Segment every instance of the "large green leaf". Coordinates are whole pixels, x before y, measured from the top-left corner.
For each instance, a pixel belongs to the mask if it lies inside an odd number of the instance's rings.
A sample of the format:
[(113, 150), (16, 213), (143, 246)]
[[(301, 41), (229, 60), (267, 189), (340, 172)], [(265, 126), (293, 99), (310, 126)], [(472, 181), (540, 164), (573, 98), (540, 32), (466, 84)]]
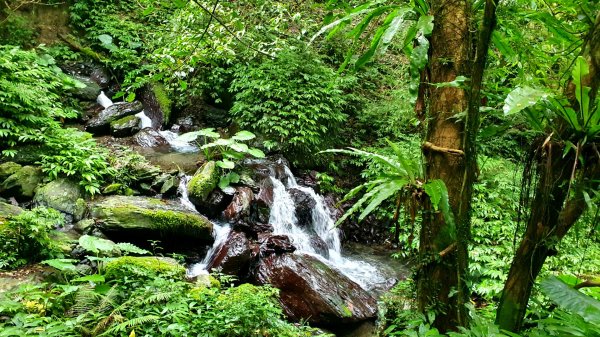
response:
[(102, 252), (111, 252), (117, 249), (117, 247), (114, 242), (104, 239), (88, 235), (84, 235), (79, 238), (79, 245), (87, 251), (89, 251), (95, 254), (98, 254)]
[(575, 85), (575, 92), (576, 98), (579, 104), (580, 112), (580, 116), (582, 117), (582, 121), (585, 128), (590, 120), (590, 102), (589, 93), (592, 89), (590, 87), (586, 87), (583, 82), (585, 77), (589, 74), (589, 68), (586, 61), (583, 57), (579, 56), (576, 61), (572, 73), (573, 81)]
[(600, 301), (599, 301), (572, 288), (554, 276), (552, 276), (543, 280), (540, 284), (542, 290), (551, 300), (564, 309), (579, 315), (589, 322), (600, 322)]
[(236, 133), (232, 138), (239, 141), (245, 141), (253, 139), (256, 137), (252, 132), (243, 130)]
[(524, 87), (518, 87), (509, 93), (505, 100), (505, 104), (503, 108), (504, 114), (507, 115), (513, 114), (521, 111), (525, 109), (538, 103), (540, 100), (545, 99), (550, 96), (549, 93), (543, 90), (536, 89), (526, 86)]
[(77, 269), (75, 265), (78, 261), (79, 260), (71, 259), (50, 259), (52, 260), (46, 260), (41, 263), (46, 264), (58, 270), (63, 272), (68, 271), (73, 272), (77, 272)]
[(120, 242), (122, 243), (117, 243), (116, 245), (119, 249), (121, 252), (126, 253), (124, 252), (130, 253), (144, 255), (150, 254), (150, 252), (144, 249), (138, 247), (130, 243), (124, 242)]
[(358, 220), (361, 221), (373, 211), (377, 207), (385, 200), (394, 195), (403, 188), (409, 182), (406, 180), (394, 180), (380, 186), (382, 187), (375, 193), (370, 197), (371, 200), (369, 204), (363, 211), (359, 216)]

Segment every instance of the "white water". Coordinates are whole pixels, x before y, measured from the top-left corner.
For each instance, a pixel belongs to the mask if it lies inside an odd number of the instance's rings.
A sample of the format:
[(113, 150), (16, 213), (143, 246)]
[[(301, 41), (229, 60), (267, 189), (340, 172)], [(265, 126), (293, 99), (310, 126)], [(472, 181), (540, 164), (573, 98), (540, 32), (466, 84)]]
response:
[[(197, 152), (198, 148), (194, 145), (188, 142), (178, 140), (178, 134), (174, 132), (166, 130), (159, 131), (159, 133), (169, 144), (176, 152), (186, 153), (193, 152)], [(146, 115), (144, 111), (142, 111), (134, 115), (140, 119), (140, 123), (139, 125), (140, 129), (148, 128), (152, 128), (152, 120)]]
[[(271, 176), (274, 185), (273, 198), (269, 223), (273, 225), (275, 234), (281, 234), (288, 235), (297, 248), (296, 252), (310, 254), (315, 256), (332, 267), (337, 269), (365, 289), (370, 290), (375, 286), (386, 282), (386, 278), (378, 272), (377, 268), (365, 262), (347, 258), (342, 255), (340, 232), (324, 202), (323, 197), (317, 194), (312, 188), (300, 186), (296, 183), (295, 179), (288, 167), (284, 166), (285, 176), (280, 178), (284, 183)], [(312, 246), (310, 240), (310, 234), (298, 226), (298, 222), (295, 213), (294, 201), (285, 187), (299, 189), (307, 194), (316, 202), (312, 212), (312, 228), (321, 239), (327, 244), (329, 257), (319, 255)]]
[(97, 103), (101, 105), (104, 108), (106, 108), (112, 105), (113, 105), (113, 103), (110, 98), (109, 98), (105, 95), (104, 91), (101, 91), (101, 92), (97, 98)]

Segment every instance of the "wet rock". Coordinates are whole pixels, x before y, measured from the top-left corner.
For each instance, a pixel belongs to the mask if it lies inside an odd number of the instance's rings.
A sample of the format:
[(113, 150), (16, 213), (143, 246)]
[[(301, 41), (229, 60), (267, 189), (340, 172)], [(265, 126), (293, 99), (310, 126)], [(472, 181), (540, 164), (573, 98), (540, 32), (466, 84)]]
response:
[(219, 171), (214, 161), (210, 161), (203, 164), (196, 172), (187, 184), (188, 196), (191, 202), (200, 209), (207, 207), (206, 202), (210, 194), (215, 188), (219, 179)]
[(90, 234), (94, 228), (95, 222), (93, 219), (85, 219), (78, 221), (73, 227), (73, 229), (77, 232), (81, 234)]
[(219, 189), (214, 189), (209, 195), (205, 201), (200, 203), (196, 203), (195, 205), (197, 209), (200, 213), (204, 214), (211, 218), (217, 217), (221, 215), (226, 208), (233, 200), (233, 196), (225, 193)]
[(286, 235), (276, 235), (263, 233), (258, 235), (258, 240), (260, 244), (260, 252), (261, 256), (267, 256), (273, 254), (277, 254), (290, 253), (295, 251), (296, 247), (292, 243), (291, 239)]
[(108, 73), (105, 68), (97, 66), (94, 66), (90, 74), (90, 79), (95, 82), (103, 89), (107, 88), (110, 82), (110, 77)]
[(140, 128), (139, 129), (140, 118), (134, 115), (130, 115), (119, 119), (114, 121), (110, 123), (111, 134), (115, 137), (127, 137), (139, 132)]
[(288, 192), (293, 200), (295, 205), (295, 210), (296, 216), (298, 220), (298, 225), (301, 227), (308, 227), (312, 226), (312, 212), (316, 205), (316, 202), (313, 197), (309, 194), (297, 188), (289, 188)]
[(104, 109), (96, 116), (88, 121), (86, 127), (86, 131), (90, 132), (96, 135), (102, 135), (107, 134), (110, 130), (110, 123), (127, 116), (134, 115), (143, 109), (142, 103), (138, 101), (135, 101), (130, 103), (126, 102), (118, 102)]
[(241, 220), (236, 222), (233, 226), (234, 230), (238, 231), (243, 232), (249, 237), (254, 239), (258, 239), (259, 234), (264, 233), (272, 233), (274, 229), (272, 225), (266, 223), (254, 222), (249, 222)]
[(14, 197), (20, 201), (30, 199), (34, 196), (39, 184), (42, 182), (44, 176), (40, 168), (31, 166), (24, 166), (8, 177), (0, 186), (0, 194), (5, 196)]
[(116, 241), (124, 241), (145, 244), (147, 240), (159, 240), (166, 245), (176, 249), (181, 249), (187, 247), (196, 247), (203, 244), (211, 244), (214, 240), (212, 236), (212, 223), (202, 215), (190, 212), (177, 202), (143, 197), (110, 196), (92, 205), (91, 210), (91, 216), (96, 219), (96, 223), (107, 236)]
[(10, 176), (15, 173), (21, 169), (22, 165), (18, 164), (14, 162), (7, 162), (0, 164), (0, 182), (2, 182)]
[(75, 79), (82, 83), (84, 87), (73, 89), (74, 95), (79, 98), (83, 100), (90, 101), (95, 101), (98, 95), (100, 94), (101, 88), (96, 82), (87, 77), (79, 76), (75, 76)]
[(33, 200), (35, 205), (53, 208), (72, 217), (74, 221), (79, 221), (83, 216), (86, 205), (79, 184), (68, 179), (60, 178), (40, 187), (37, 191)]
[(145, 128), (140, 131), (134, 136), (134, 140), (139, 146), (147, 148), (152, 148), (163, 147), (167, 148), (169, 145), (167, 141), (158, 131), (151, 128)]
[(247, 218), (250, 214), (250, 205), (254, 198), (254, 194), (249, 187), (237, 187), (233, 199), (229, 205), (224, 211), (224, 215), (225, 219), (231, 223), (238, 221), (243, 218)]
[(253, 209), (254, 217), (260, 222), (266, 223), (269, 221), (270, 213), (270, 209), (273, 203), (274, 188), (272, 180), (270, 178), (266, 178), (261, 181), (259, 191), (255, 198), (255, 202), (253, 205)]
[(152, 120), (152, 124), (157, 128), (161, 125), (165, 125), (169, 122), (171, 115), (172, 102), (167, 93), (163, 85), (159, 83), (152, 83), (145, 86), (141, 91), (140, 98), (144, 106), (145, 114)]
[(266, 158), (258, 159), (253, 158), (244, 160), (241, 165), (251, 173), (251, 178), (256, 181), (262, 181), (263, 179), (267, 179), (272, 176), (285, 182), (286, 182), (288, 175), (288, 171), (285, 167), (289, 167), (289, 163), (283, 156), (271, 156)]
[(242, 279), (246, 276), (250, 268), (251, 262), (253, 255), (253, 250), (250, 242), (244, 233), (235, 231), (230, 233), (223, 245), (217, 251), (207, 266), (208, 270), (219, 268), (222, 273), (230, 275), (235, 275)]
[(329, 257), (329, 248), (326, 243), (326, 242), (317, 235), (315, 234), (310, 236), (310, 243), (311, 247), (315, 250), (316, 253), (326, 258), (327, 260)]
[(377, 311), (377, 301), (354, 282), (336, 270), (331, 268), (321, 261), (312, 256), (301, 254), (285, 254), (281, 255), (271, 255), (259, 261), (253, 276), (258, 284), (270, 284), (280, 290), (280, 301), (285, 313), (293, 320), (306, 320), (312, 324), (328, 326), (333, 326), (361, 321), (375, 318)]

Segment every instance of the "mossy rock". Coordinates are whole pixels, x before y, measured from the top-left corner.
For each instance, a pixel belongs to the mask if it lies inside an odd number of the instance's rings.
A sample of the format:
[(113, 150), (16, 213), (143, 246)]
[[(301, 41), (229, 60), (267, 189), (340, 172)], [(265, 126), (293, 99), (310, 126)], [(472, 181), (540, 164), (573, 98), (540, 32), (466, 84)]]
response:
[(207, 200), (209, 195), (216, 187), (220, 177), (218, 169), (214, 161), (210, 161), (203, 164), (196, 172), (187, 185), (189, 199), (196, 207), (202, 207), (203, 203)]
[(124, 257), (120, 257), (108, 262), (104, 264), (105, 276), (106, 279), (121, 279), (126, 276), (128, 277), (143, 278), (153, 278), (157, 276), (166, 276), (170, 278), (183, 278), (186, 271), (184, 267), (180, 265), (177, 261), (171, 258), (151, 256), (149, 257), (138, 257), (126, 256)]
[(140, 130), (139, 126), (140, 118), (134, 115), (130, 115), (119, 119), (110, 123), (111, 134), (115, 137), (125, 137), (130, 136), (134, 134)]
[(197, 247), (203, 244), (211, 244), (215, 240), (212, 236), (212, 223), (202, 215), (190, 212), (178, 203), (153, 198), (141, 197), (110, 196), (91, 206), (91, 216), (97, 220), (100, 228), (108, 237), (117, 241), (123, 241), (143, 244), (148, 240), (158, 240), (167, 245), (174, 245), (178, 248), (185, 246)]
[(33, 198), (38, 187), (38, 186), (42, 181), (44, 176), (40, 168), (31, 166), (24, 166), (6, 179), (0, 186), (0, 194), (8, 196), (13, 196), (18, 200), (25, 200)]
[(171, 99), (169, 98), (164, 86), (160, 83), (154, 83), (151, 85), (151, 89), (155, 97), (159, 107), (162, 112), (163, 116), (163, 126), (169, 123), (171, 115), (171, 111), (172, 103)]
[(20, 214), (23, 210), (23, 209), (17, 206), (15, 206), (11, 204), (3, 202), (0, 202), (0, 217), (8, 217)]
[(83, 194), (78, 183), (68, 179), (60, 178), (49, 183), (39, 188), (36, 193), (34, 199), (35, 204), (56, 209), (73, 217), (73, 221), (78, 221), (82, 218), (85, 211), (85, 202), (83, 199)]
[(19, 164), (14, 162), (6, 162), (1, 164), (0, 165), (0, 182), (2, 182), (10, 176), (15, 173), (23, 167)]

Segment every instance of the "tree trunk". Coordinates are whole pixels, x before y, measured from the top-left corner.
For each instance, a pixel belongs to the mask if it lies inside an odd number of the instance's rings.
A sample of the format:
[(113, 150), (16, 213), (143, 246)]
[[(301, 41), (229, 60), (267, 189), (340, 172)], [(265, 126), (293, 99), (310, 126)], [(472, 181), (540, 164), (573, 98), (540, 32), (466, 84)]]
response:
[[(441, 331), (454, 330), (457, 326), (466, 324), (466, 314), (464, 304), (467, 299), (463, 290), (459, 296), (457, 291), (465, 273), (464, 264), (458, 260), (467, 261), (467, 252), (463, 244), (442, 257), (438, 254), (457, 242), (457, 229), (455, 224), (445, 223), (442, 215), (431, 212), (425, 213), (421, 231), (419, 253), (421, 261), (421, 267), (417, 274), (417, 289), (419, 309), (424, 312), (433, 310), (437, 314), (433, 325)], [(441, 88), (429, 87), (429, 127), (426, 141), (434, 147), (423, 147), (426, 164), (426, 179), (442, 179), (447, 186), (451, 208), (456, 214), (459, 207), (467, 205), (461, 202), (460, 197), (463, 184), (463, 174), (466, 166), (463, 150), (463, 137), (464, 123), (454, 116), (466, 111), (468, 106), (467, 92), (461, 88)], [(467, 75), (468, 61), (470, 57), (469, 4), (466, 0), (436, 0), (431, 2), (431, 7), (434, 17), (434, 27), (430, 40), (430, 82), (435, 83), (451, 82), (461, 75)], [(459, 155), (442, 149), (460, 150)]]
[[(600, 155), (596, 144), (592, 143), (577, 151), (585, 166), (580, 168), (577, 176), (573, 177), (576, 158), (572, 151), (568, 157), (562, 156), (564, 144), (552, 141), (551, 136), (538, 148), (534, 158), (539, 176), (536, 184), (526, 231), (514, 257), (502, 294), (495, 321), (503, 330), (518, 331), (522, 326), (529, 298), (536, 279), (547, 257), (554, 252), (553, 246), (559, 243), (585, 210), (586, 206), (582, 191), (591, 180), (600, 179)], [(591, 87), (590, 97), (595, 99), (600, 79), (597, 75), (600, 64), (600, 12), (588, 35), (588, 47), (587, 51), (590, 67), (590, 74), (586, 79), (584, 85)], [(570, 84), (567, 88), (567, 94), (572, 106), (577, 108), (577, 102), (573, 95), (574, 85)], [(558, 136), (569, 137), (568, 127), (563, 125)], [(569, 196), (569, 190), (572, 183), (576, 183), (575, 190)], [(575, 177), (578, 181), (572, 182)]]

